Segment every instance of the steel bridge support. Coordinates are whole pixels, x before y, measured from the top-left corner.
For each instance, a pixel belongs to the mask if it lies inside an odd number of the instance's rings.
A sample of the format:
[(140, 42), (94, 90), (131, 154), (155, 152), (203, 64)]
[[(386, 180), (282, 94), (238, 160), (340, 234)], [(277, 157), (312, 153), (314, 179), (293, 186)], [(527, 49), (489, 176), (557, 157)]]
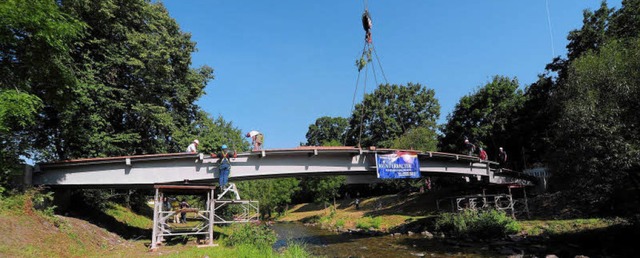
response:
[[(258, 201), (244, 200), (240, 200), (237, 190), (234, 185), (232, 186), (238, 199), (222, 199), (226, 190), (216, 199), (215, 190), (215, 186), (207, 185), (154, 185), (155, 192), (154, 199), (154, 206), (152, 236), (152, 241), (149, 249), (156, 250), (163, 242), (165, 237), (172, 236), (204, 236), (206, 242), (203, 246), (218, 246), (214, 242), (214, 224), (220, 224), (243, 223), (254, 222), (259, 219), (259, 205)], [(166, 210), (163, 206), (165, 193), (171, 193), (185, 195), (202, 195), (206, 194), (205, 210), (200, 210), (193, 208), (174, 210)], [(168, 222), (172, 217), (183, 212), (196, 213), (196, 219), (201, 221), (198, 225), (187, 227), (180, 227)], [(222, 210), (230, 206), (239, 207), (225, 214), (232, 214), (230, 218), (224, 216)]]
[[(155, 185), (153, 224), (152, 233), (152, 240), (150, 249), (155, 250), (165, 240), (164, 237), (173, 236), (204, 235), (206, 243), (205, 246), (217, 246), (213, 240), (214, 213), (215, 209), (214, 192), (215, 186), (191, 185)], [(165, 192), (169, 192), (189, 195), (190, 194), (206, 194), (205, 210), (190, 209), (172, 210), (174, 211), (164, 209), (163, 204), (164, 196)], [(182, 212), (194, 212), (197, 218), (203, 221), (197, 225), (190, 228), (179, 228), (174, 225), (169, 225), (170, 218)]]

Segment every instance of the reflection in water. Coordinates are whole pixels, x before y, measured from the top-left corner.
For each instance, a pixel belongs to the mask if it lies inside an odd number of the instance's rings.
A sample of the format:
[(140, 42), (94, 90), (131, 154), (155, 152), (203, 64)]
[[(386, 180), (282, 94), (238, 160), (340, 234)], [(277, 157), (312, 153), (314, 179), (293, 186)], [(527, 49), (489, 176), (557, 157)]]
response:
[(491, 257), (500, 256), (500, 254), (492, 253), (487, 253), (487, 248), (483, 248), (479, 246), (473, 247), (465, 247), (448, 245), (439, 240), (431, 240), (418, 236), (404, 236), (395, 238), (387, 235), (383, 236), (365, 236), (334, 233), (314, 227), (308, 227), (298, 223), (277, 223), (272, 227), (278, 235), (278, 241), (274, 244), (274, 248), (277, 249), (284, 247), (288, 241), (293, 241), (305, 244), (307, 249), (313, 254), (329, 257), (418, 257), (422, 256), (427, 257)]

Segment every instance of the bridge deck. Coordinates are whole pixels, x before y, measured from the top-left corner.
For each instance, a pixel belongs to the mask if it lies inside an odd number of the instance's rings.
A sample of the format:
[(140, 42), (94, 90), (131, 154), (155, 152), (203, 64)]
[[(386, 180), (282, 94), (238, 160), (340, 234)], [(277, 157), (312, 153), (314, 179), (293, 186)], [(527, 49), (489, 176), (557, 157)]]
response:
[[(493, 183), (511, 183), (518, 180), (518, 175), (501, 176), (494, 175), (496, 162), (481, 161), (476, 157), (457, 154), (434, 152), (419, 153), (412, 150), (380, 149), (361, 149), (346, 146), (328, 147), (305, 146), (291, 149), (273, 149), (240, 153), (236, 159), (232, 160), (232, 171), (229, 179), (238, 180), (280, 177), (348, 175), (348, 183), (366, 183), (376, 179), (375, 154), (384, 154), (399, 151), (414, 152), (418, 153), (421, 172), (428, 174), (435, 173), (468, 176), (479, 176), (487, 178)], [(113, 186), (126, 185), (149, 186), (155, 184), (185, 182), (183, 181), (212, 183), (218, 176), (217, 159), (204, 154), (180, 153), (170, 154), (159, 154), (113, 157), (80, 159), (37, 164), (34, 175), (34, 184), (39, 185), (64, 186)]]

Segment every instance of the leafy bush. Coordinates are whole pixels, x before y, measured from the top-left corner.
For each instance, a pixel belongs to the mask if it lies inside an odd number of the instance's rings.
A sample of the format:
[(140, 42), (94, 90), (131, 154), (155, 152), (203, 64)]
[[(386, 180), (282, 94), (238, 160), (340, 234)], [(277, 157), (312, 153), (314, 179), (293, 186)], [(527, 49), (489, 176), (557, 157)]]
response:
[(274, 231), (268, 227), (263, 225), (247, 224), (234, 224), (230, 233), (227, 238), (223, 240), (224, 244), (228, 246), (250, 245), (257, 246), (268, 246), (269, 248), (275, 243), (277, 239), (276, 235)]
[(319, 224), (324, 226), (329, 225), (332, 219), (332, 217), (330, 216), (324, 216), (320, 217), (320, 218), (318, 222)]
[(365, 221), (361, 219), (360, 219), (356, 221), (356, 228), (361, 229), (366, 229), (370, 228), (368, 223)]
[(510, 217), (504, 212), (495, 210), (483, 211), (466, 210), (460, 213), (446, 213), (441, 215), (436, 221), (436, 230), (443, 231), (458, 237), (469, 236), (474, 236), (486, 238), (497, 238), (502, 237), (507, 234), (515, 233), (520, 231), (521, 227), (519, 223)]
[(381, 225), (382, 221), (382, 218), (380, 217), (373, 217), (375, 218), (371, 218), (370, 223), (371, 223), (371, 227), (376, 228), (374, 229), (379, 229)]
[(335, 224), (336, 227), (339, 228), (343, 228), (345, 224), (345, 220), (343, 219), (338, 219)]
[(382, 221), (381, 217), (365, 217), (358, 219), (356, 222), (356, 228), (363, 229), (367, 229), (372, 228), (379, 229), (381, 225)]

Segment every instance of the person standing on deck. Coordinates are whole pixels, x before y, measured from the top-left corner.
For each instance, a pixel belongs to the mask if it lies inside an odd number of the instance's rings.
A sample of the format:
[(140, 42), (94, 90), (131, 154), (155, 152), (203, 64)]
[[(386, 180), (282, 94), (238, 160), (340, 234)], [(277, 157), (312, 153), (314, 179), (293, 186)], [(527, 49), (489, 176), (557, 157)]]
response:
[(222, 145), (222, 149), (220, 153), (216, 154), (211, 154), (211, 157), (216, 158), (220, 158), (219, 163), (219, 186), (222, 188), (226, 186), (228, 182), (228, 178), (230, 174), (230, 170), (231, 166), (230, 162), (230, 158), (237, 158), (237, 153), (234, 149), (233, 153), (231, 153), (226, 145)]
[(465, 148), (467, 150), (467, 154), (468, 156), (472, 156), (474, 154), (476, 147), (476, 146), (467, 139), (464, 140)]
[(264, 136), (261, 132), (254, 130), (252, 130), (246, 134), (246, 137), (250, 137), (252, 141), (253, 151), (258, 151), (262, 149), (262, 147), (264, 140)]
[(485, 150), (481, 147), (480, 146), (479, 158), (484, 161), (488, 160), (488, 155)]
[(186, 220), (186, 211), (183, 209), (186, 209), (190, 207), (190, 205), (185, 201), (187, 200), (183, 199), (182, 200), (179, 205), (181, 213), (179, 214), (181, 215), (180, 219), (180, 223), (187, 223)]
[(192, 153), (196, 153), (197, 151), (197, 146), (199, 145), (199, 141), (196, 139), (194, 139), (192, 143), (188, 146), (186, 152)]
[(499, 147), (498, 161), (500, 169), (505, 168), (506, 166), (507, 159), (507, 155), (506, 151), (504, 151), (503, 147)]

